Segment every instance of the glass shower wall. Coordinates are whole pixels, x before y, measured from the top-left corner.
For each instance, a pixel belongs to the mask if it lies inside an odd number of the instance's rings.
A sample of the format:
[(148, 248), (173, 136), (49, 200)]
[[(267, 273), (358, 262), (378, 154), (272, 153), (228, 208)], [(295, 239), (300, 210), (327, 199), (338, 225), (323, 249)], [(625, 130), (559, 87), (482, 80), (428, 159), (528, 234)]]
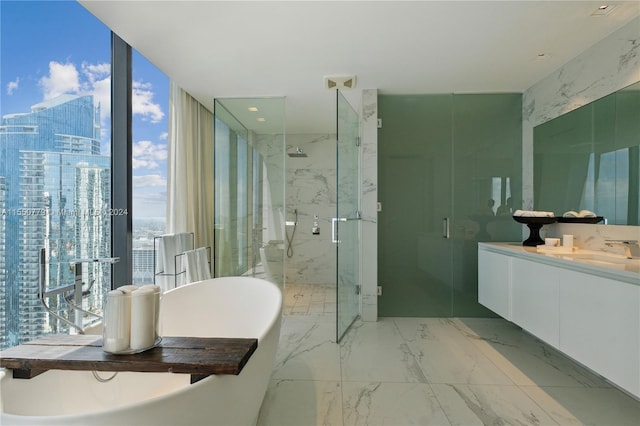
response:
[(336, 247), (337, 263), (336, 283), (337, 299), (337, 342), (341, 339), (358, 315), (359, 311), (360, 267), (360, 196), (360, 172), (359, 116), (340, 91), (336, 91), (337, 99), (337, 143), (336, 172), (337, 176), (336, 215), (332, 222)]
[(214, 277), (247, 275), (264, 278), (280, 285), (284, 285), (284, 221), (285, 199), (284, 156), (285, 151), (284, 122), (284, 98), (236, 98), (232, 99), (216, 99), (214, 103), (215, 127), (214, 152), (214, 218), (215, 222)]

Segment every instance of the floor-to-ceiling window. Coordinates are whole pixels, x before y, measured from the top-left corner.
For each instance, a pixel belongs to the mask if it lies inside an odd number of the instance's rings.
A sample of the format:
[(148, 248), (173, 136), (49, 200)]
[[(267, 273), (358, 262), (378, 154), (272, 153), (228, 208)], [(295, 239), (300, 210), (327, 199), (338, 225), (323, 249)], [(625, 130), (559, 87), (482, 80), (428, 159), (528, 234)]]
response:
[[(110, 162), (110, 30), (75, 2), (28, 2), (4, 1), (0, 3), (2, 60), (0, 78), (2, 93), (0, 133), (0, 194), (2, 213), (0, 255), (3, 261), (0, 277), (0, 347), (8, 347), (50, 332), (63, 332), (69, 327), (45, 312), (38, 298), (41, 250), (45, 249), (47, 267), (44, 272), (47, 286), (53, 288), (73, 283), (75, 270), (69, 266), (76, 259), (109, 257), (111, 253), (111, 227), (109, 218), (111, 201)], [(85, 265), (82, 272), (83, 290), (82, 307), (90, 311), (100, 312), (103, 292), (111, 287), (110, 264), (96, 263)], [(65, 295), (61, 292), (46, 299), (54, 311), (77, 322), (68, 311)]]
[(132, 251), (132, 279), (135, 284), (149, 284), (154, 282), (154, 238), (164, 234), (166, 229), (167, 148), (168, 128), (167, 120), (169, 89), (169, 80), (167, 76), (134, 49), (132, 55), (132, 170), (132, 212), (133, 216)]
[(215, 238), (214, 261), (214, 276), (248, 275), (264, 277), (278, 284), (283, 284), (284, 244), (284, 127), (284, 98), (215, 99), (214, 204)]
[[(168, 102), (168, 78), (135, 51), (133, 74), (118, 71), (112, 76), (112, 35), (109, 29), (76, 2), (32, 2), (4, 1), (0, 3), (2, 56), (0, 79), (2, 101), (0, 107), (0, 350), (51, 332), (68, 332), (69, 326), (46, 312), (38, 297), (41, 276), (49, 289), (74, 283), (76, 270), (69, 265), (77, 259), (111, 258), (115, 242), (126, 239), (131, 233), (112, 232), (115, 217), (132, 216), (137, 219), (133, 237), (138, 242), (164, 232), (166, 172), (166, 106)], [(112, 288), (112, 265), (107, 262), (83, 262), (81, 308), (101, 314), (104, 293)], [(133, 197), (125, 197), (125, 204), (114, 208), (114, 196), (113, 159), (123, 155), (129, 159), (122, 171), (132, 177)], [(44, 298), (53, 311), (77, 324), (84, 326), (96, 320), (95, 316), (81, 314), (68, 308), (69, 294), (57, 293)], [(152, 253), (137, 253), (134, 245), (133, 258), (122, 263), (134, 270), (134, 282), (141, 284), (152, 281)], [(126, 80), (130, 91), (125, 101), (129, 106), (121, 124), (111, 119), (113, 80)], [(133, 141), (112, 141), (118, 125), (133, 129)], [(40, 260), (43, 252), (46, 265), (41, 275)]]

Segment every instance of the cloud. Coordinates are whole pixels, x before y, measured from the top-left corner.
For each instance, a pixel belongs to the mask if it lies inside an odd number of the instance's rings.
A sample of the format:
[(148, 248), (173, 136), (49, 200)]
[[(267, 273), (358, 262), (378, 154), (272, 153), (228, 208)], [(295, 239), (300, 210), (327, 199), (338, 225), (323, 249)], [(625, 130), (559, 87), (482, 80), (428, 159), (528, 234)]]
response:
[[(104, 149), (109, 147), (109, 143), (111, 111), (111, 63), (93, 63), (83, 62), (79, 67), (70, 62), (62, 63), (50, 60), (48, 74), (42, 77), (38, 82), (43, 94), (43, 101), (65, 94), (77, 95), (81, 96), (88, 95), (93, 96), (94, 103), (100, 106), (101, 139)], [(151, 124), (161, 123), (165, 115), (160, 104), (154, 102), (154, 93), (152, 84), (141, 81), (133, 81), (132, 86), (132, 114)], [(158, 160), (166, 160), (166, 147), (150, 150), (134, 159), (134, 168), (156, 169), (160, 167)], [(7, 84), (7, 92), (10, 96), (18, 88), (19, 79)], [(161, 140), (167, 139), (165, 135), (161, 135)]]
[(95, 64), (91, 64), (83, 62), (81, 66), (83, 73), (91, 83), (108, 78), (110, 78), (111, 69), (111, 65), (108, 63)]
[(107, 131), (107, 125), (109, 121), (111, 110), (111, 66), (109, 63), (91, 64), (84, 62), (81, 66), (82, 74), (85, 78), (81, 85), (81, 92), (78, 94), (89, 95), (93, 95), (95, 104), (100, 105), (101, 123), (102, 130)]
[(161, 176), (162, 175), (156, 174), (151, 174), (149, 175), (137, 176), (133, 176), (132, 184), (134, 188), (162, 187), (166, 187), (166, 179)]
[(158, 123), (164, 118), (164, 114), (159, 104), (153, 102), (154, 92), (151, 90), (153, 85), (139, 81), (134, 81), (132, 84), (133, 88), (132, 101), (132, 111), (134, 115), (137, 114), (142, 116), (144, 120), (148, 120), (154, 123)]
[[(101, 124), (103, 128), (107, 127), (110, 118), (111, 100), (111, 65), (107, 63), (101, 63), (93, 64), (85, 62), (81, 64), (80, 69), (73, 63), (62, 63), (55, 61), (49, 61), (49, 74), (41, 78), (39, 84), (43, 91), (44, 100), (50, 99), (63, 94), (86, 95), (93, 95), (95, 103), (101, 106)], [(160, 104), (154, 102), (154, 92), (151, 84), (135, 80), (132, 84), (132, 114), (141, 116), (143, 120), (153, 123), (159, 123), (165, 115)], [(18, 83), (18, 79), (7, 86), (7, 92), (15, 90)]]
[(136, 169), (144, 168), (149, 169), (155, 169), (159, 168), (159, 162), (167, 159), (168, 152), (166, 144), (155, 144), (150, 141), (140, 141), (134, 143), (132, 148), (133, 154), (133, 168)]
[(43, 90), (44, 99), (46, 100), (54, 98), (63, 94), (80, 94), (80, 76), (75, 65), (70, 63), (64, 64), (55, 61), (51, 61), (49, 64), (49, 75), (43, 77), (38, 81)]
[(160, 134), (159, 139), (160, 140), (168, 140), (168, 132), (164, 132)]
[(19, 87), (19, 77), (17, 77), (15, 81), (12, 81), (7, 84), (7, 92), (6, 90), (7, 95), (12, 95), (16, 89), (17, 90)]

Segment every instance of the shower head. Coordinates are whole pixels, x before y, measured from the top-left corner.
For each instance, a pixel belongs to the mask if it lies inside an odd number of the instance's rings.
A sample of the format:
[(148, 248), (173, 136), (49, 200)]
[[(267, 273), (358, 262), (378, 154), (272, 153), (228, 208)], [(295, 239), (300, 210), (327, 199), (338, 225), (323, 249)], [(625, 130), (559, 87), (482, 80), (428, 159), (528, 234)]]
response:
[(307, 155), (300, 147), (296, 147), (296, 148), (295, 152), (290, 152), (288, 153), (289, 157), (296, 158), (302, 158), (307, 157)]

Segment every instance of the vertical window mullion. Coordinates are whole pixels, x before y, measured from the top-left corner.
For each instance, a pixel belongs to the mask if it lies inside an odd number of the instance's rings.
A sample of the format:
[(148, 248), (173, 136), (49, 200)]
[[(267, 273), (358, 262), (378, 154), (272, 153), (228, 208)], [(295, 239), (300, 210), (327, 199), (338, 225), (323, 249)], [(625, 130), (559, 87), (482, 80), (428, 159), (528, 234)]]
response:
[(132, 122), (132, 51), (130, 46), (114, 33), (112, 33), (111, 72), (111, 89), (112, 93), (111, 104), (111, 169), (112, 211), (124, 214), (111, 214), (112, 234), (112, 256), (120, 258), (119, 262), (114, 264), (113, 271), (112, 287), (115, 288), (132, 283)]

